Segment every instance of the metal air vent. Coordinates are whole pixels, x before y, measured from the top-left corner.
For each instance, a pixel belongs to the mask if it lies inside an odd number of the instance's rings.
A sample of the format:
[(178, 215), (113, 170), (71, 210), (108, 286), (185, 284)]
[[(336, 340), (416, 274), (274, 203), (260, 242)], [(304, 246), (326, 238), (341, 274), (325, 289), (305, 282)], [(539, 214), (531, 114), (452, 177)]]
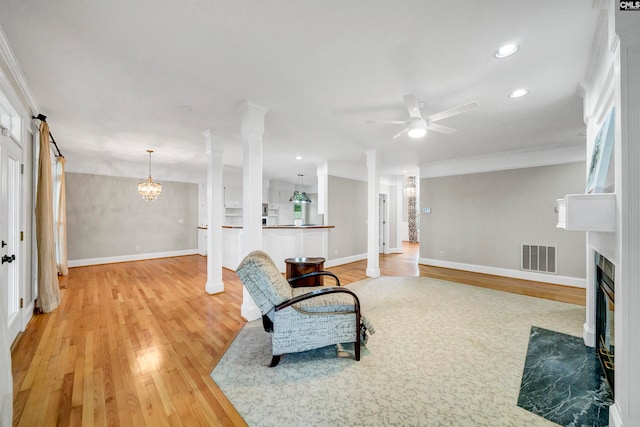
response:
[(550, 246), (527, 244), (522, 244), (521, 257), (521, 269), (524, 270), (556, 274), (557, 270), (557, 250), (556, 246)]

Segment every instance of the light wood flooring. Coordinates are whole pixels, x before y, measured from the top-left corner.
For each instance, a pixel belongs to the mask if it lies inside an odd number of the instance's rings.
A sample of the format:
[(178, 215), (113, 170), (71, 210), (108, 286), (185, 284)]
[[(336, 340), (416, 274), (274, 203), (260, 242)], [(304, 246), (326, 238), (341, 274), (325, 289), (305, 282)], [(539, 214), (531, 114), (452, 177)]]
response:
[[(61, 278), (62, 304), (54, 313), (36, 315), (12, 348), (14, 388), (14, 425), (19, 426), (244, 426), (244, 421), (209, 377), (211, 371), (244, 323), (240, 315), (242, 286), (234, 272), (224, 270), (225, 293), (208, 296), (204, 290), (206, 278), (206, 258), (195, 255), (183, 257), (76, 268), (71, 268), (69, 276)], [(584, 290), (417, 265), (418, 245), (406, 243), (402, 254), (380, 256), (380, 268), (383, 276), (428, 276), (584, 305)], [(365, 278), (366, 260), (330, 269), (346, 284)]]

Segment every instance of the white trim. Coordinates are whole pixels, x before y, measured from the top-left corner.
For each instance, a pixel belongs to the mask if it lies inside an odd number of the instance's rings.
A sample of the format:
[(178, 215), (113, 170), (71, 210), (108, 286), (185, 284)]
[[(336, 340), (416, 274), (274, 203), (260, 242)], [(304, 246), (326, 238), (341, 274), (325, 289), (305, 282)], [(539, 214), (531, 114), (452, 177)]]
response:
[(251, 299), (251, 304), (247, 304), (246, 300), (241, 307), (241, 316), (248, 321), (253, 321), (261, 318), (262, 314), (259, 309)]
[(331, 260), (329, 260), (325, 263), (325, 267), (328, 268), (350, 263), (367, 259), (367, 254), (365, 253), (363, 254), (355, 255), (347, 257), (339, 258)]
[(25, 331), (27, 326), (33, 317), (34, 312), (35, 308), (35, 300), (31, 301), (30, 301), (22, 311), (22, 327), (21, 331)]
[(586, 283), (584, 278), (570, 277), (516, 270), (504, 268), (478, 265), (455, 262), (432, 259), (424, 258), (420, 258), (418, 263), (424, 265), (429, 265), (473, 272), (521, 279), (581, 288), (586, 288)]
[(583, 340), (586, 346), (591, 347), (595, 347), (595, 329), (591, 327), (590, 326), (586, 321), (583, 325)]
[(381, 273), (379, 268), (367, 268), (366, 271), (366, 276), (371, 278), (375, 278), (380, 277)]
[(200, 251), (196, 248), (192, 249), (184, 250), (161, 252), (118, 256), (95, 258), (72, 260), (68, 262), (69, 267), (77, 267), (95, 265), (126, 262), (145, 260), (191, 255), (198, 255)]
[(211, 281), (207, 281), (205, 288), (206, 292), (210, 295), (216, 294), (224, 292), (224, 283), (221, 281), (217, 282)]
[(622, 420), (620, 407), (617, 401), (615, 401), (609, 408), (609, 422), (610, 427), (624, 427), (624, 424)]
[(399, 254), (403, 253), (403, 249), (401, 248), (388, 248), (387, 253), (388, 254)]
[(22, 95), (28, 104), (29, 108), (32, 110), (32, 114), (38, 114), (40, 109), (39, 105), (26, 80), (19, 64), (14, 54), (10, 44), (1, 26), (0, 29), (0, 56), (7, 66), (18, 87)]
[(420, 179), (431, 178), (507, 170), (565, 164), (582, 162), (586, 161), (586, 153), (583, 144), (550, 149), (517, 150), (502, 152), (488, 155), (462, 158), (438, 162), (428, 163), (420, 165)]

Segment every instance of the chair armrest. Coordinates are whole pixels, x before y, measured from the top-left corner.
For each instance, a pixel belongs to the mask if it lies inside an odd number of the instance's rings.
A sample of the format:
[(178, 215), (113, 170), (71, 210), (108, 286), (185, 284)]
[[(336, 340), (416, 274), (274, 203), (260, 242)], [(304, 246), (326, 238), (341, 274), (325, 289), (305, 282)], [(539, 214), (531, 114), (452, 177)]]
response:
[(302, 301), (312, 298), (324, 295), (331, 293), (338, 293), (340, 292), (350, 294), (354, 299), (354, 310), (358, 315), (360, 312), (360, 305), (359, 300), (356, 294), (350, 290), (342, 287), (328, 287), (312, 291), (308, 293), (297, 296), (281, 303), (275, 306), (275, 312), (285, 308)]
[(330, 276), (334, 278), (337, 286), (340, 286), (340, 282), (338, 277), (334, 274), (330, 272), (326, 271), (316, 271), (318, 272), (314, 272), (308, 273), (303, 275), (288, 279), (289, 284), (298, 280), (316, 276)]

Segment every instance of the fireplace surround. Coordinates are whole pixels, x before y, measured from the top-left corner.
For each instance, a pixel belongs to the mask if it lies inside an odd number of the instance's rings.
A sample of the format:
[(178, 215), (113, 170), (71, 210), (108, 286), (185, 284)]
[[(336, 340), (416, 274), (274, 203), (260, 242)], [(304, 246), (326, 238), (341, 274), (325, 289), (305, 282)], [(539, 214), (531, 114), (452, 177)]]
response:
[(615, 326), (614, 321), (615, 305), (614, 301), (615, 291), (615, 267), (613, 263), (600, 254), (596, 253), (595, 265), (596, 267), (595, 283), (596, 295), (596, 348), (598, 357), (602, 365), (605, 376), (613, 392), (614, 391), (615, 349)]

